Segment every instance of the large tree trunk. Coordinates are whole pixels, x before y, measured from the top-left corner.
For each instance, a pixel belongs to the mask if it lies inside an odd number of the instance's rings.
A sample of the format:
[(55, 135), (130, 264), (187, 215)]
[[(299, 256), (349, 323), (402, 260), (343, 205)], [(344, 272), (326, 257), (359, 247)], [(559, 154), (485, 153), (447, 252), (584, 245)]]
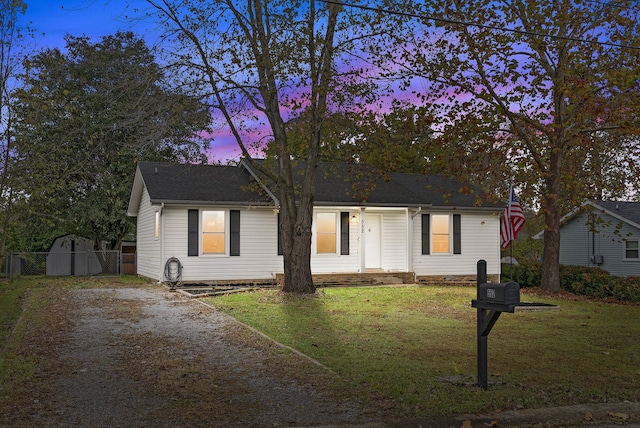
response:
[(315, 292), (315, 286), (313, 282), (311, 270), (311, 227), (313, 216), (313, 198), (302, 198), (297, 207), (295, 201), (295, 195), (287, 195), (282, 198), (281, 214), (281, 240), (283, 248), (284, 270), (284, 283), (282, 291), (296, 293), (311, 294)]
[[(304, 227), (299, 222), (295, 222), (293, 229), (291, 236), (291, 252), (284, 255), (284, 284), (282, 290), (283, 292), (304, 293), (311, 294), (315, 292), (315, 286), (312, 279), (310, 260), (311, 252), (311, 231), (310, 227)], [(291, 233), (289, 230), (287, 234)]]
[(560, 244), (559, 223), (559, 219), (557, 215), (546, 213), (545, 218), (546, 228), (544, 234), (544, 244), (542, 269), (541, 288), (546, 291), (555, 292), (560, 291), (559, 253)]
[(560, 222), (561, 210), (559, 197), (561, 189), (561, 176), (560, 172), (562, 155), (562, 150), (558, 148), (551, 156), (550, 163), (550, 170), (545, 178), (545, 182), (547, 189), (543, 204), (545, 219), (544, 245), (542, 269), (541, 288), (546, 291), (555, 292), (560, 291), (560, 277), (559, 264), (560, 242)]

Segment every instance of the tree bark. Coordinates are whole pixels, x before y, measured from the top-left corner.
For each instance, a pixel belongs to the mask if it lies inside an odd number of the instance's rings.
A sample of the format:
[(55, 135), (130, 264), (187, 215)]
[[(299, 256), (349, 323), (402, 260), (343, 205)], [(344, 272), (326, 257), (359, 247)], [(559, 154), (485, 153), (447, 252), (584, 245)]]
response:
[[(310, 294), (314, 293), (316, 289), (312, 279), (311, 264), (311, 248), (312, 235), (311, 228), (313, 216), (313, 198), (310, 198), (308, 192), (296, 205), (295, 196), (287, 191), (281, 201), (281, 240), (283, 247), (284, 277), (283, 292)], [(315, 167), (309, 166), (311, 168), (315, 171)]]
[(542, 267), (541, 288), (546, 291), (555, 292), (560, 291), (560, 274), (559, 265), (560, 243), (560, 214), (561, 210), (559, 197), (561, 189), (561, 177), (560, 173), (562, 157), (562, 151), (559, 147), (550, 156), (550, 169), (547, 173), (545, 180), (547, 191), (545, 192), (544, 203), (545, 222), (543, 260)]
[(285, 252), (284, 263), (284, 284), (281, 291), (305, 294), (313, 294), (315, 291), (315, 286), (313, 282), (310, 262), (311, 256), (311, 229), (310, 225), (304, 225), (305, 221), (293, 221), (291, 225), (284, 225), (284, 236), (289, 238), (289, 254)]

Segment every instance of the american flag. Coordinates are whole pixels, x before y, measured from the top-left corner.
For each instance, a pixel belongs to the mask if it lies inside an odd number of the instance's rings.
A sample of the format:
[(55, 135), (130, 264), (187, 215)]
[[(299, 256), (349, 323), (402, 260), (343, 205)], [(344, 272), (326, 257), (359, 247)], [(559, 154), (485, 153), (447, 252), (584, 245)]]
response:
[(512, 187), (510, 190), (510, 200), (505, 208), (501, 224), (501, 244), (503, 248), (508, 248), (512, 241), (515, 240), (518, 234), (525, 224), (526, 219), (524, 215), (518, 199)]

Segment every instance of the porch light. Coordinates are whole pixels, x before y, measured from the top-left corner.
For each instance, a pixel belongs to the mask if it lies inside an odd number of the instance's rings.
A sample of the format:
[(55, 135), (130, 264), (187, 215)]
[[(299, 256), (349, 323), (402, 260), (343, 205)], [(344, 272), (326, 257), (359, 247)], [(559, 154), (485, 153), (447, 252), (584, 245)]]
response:
[(357, 224), (355, 223), (357, 223), (357, 217), (354, 213), (351, 217), (351, 223)]

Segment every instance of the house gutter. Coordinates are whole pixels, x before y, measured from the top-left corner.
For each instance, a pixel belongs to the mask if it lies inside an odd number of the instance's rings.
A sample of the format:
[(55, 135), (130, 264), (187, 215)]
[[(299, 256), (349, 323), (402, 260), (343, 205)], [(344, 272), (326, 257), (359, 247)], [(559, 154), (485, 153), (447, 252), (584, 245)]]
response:
[(272, 206), (272, 202), (262, 201), (223, 201), (201, 200), (178, 200), (156, 199), (152, 199), (149, 201), (153, 204), (164, 204), (180, 206), (195, 206), (208, 205), (231, 206), (247, 206), (251, 207), (256, 206)]
[(164, 271), (163, 267), (164, 267), (165, 256), (164, 233), (164, 218), (163, 213), (165, 204), (163, 201), (160, 205), (159, 215), (160, 213), (159, 226), (158, 224), (159, 230), (158, 236), (160, 248), (159, 273), (159, 279), (158, 283), (162, 284), (164, 280)]

